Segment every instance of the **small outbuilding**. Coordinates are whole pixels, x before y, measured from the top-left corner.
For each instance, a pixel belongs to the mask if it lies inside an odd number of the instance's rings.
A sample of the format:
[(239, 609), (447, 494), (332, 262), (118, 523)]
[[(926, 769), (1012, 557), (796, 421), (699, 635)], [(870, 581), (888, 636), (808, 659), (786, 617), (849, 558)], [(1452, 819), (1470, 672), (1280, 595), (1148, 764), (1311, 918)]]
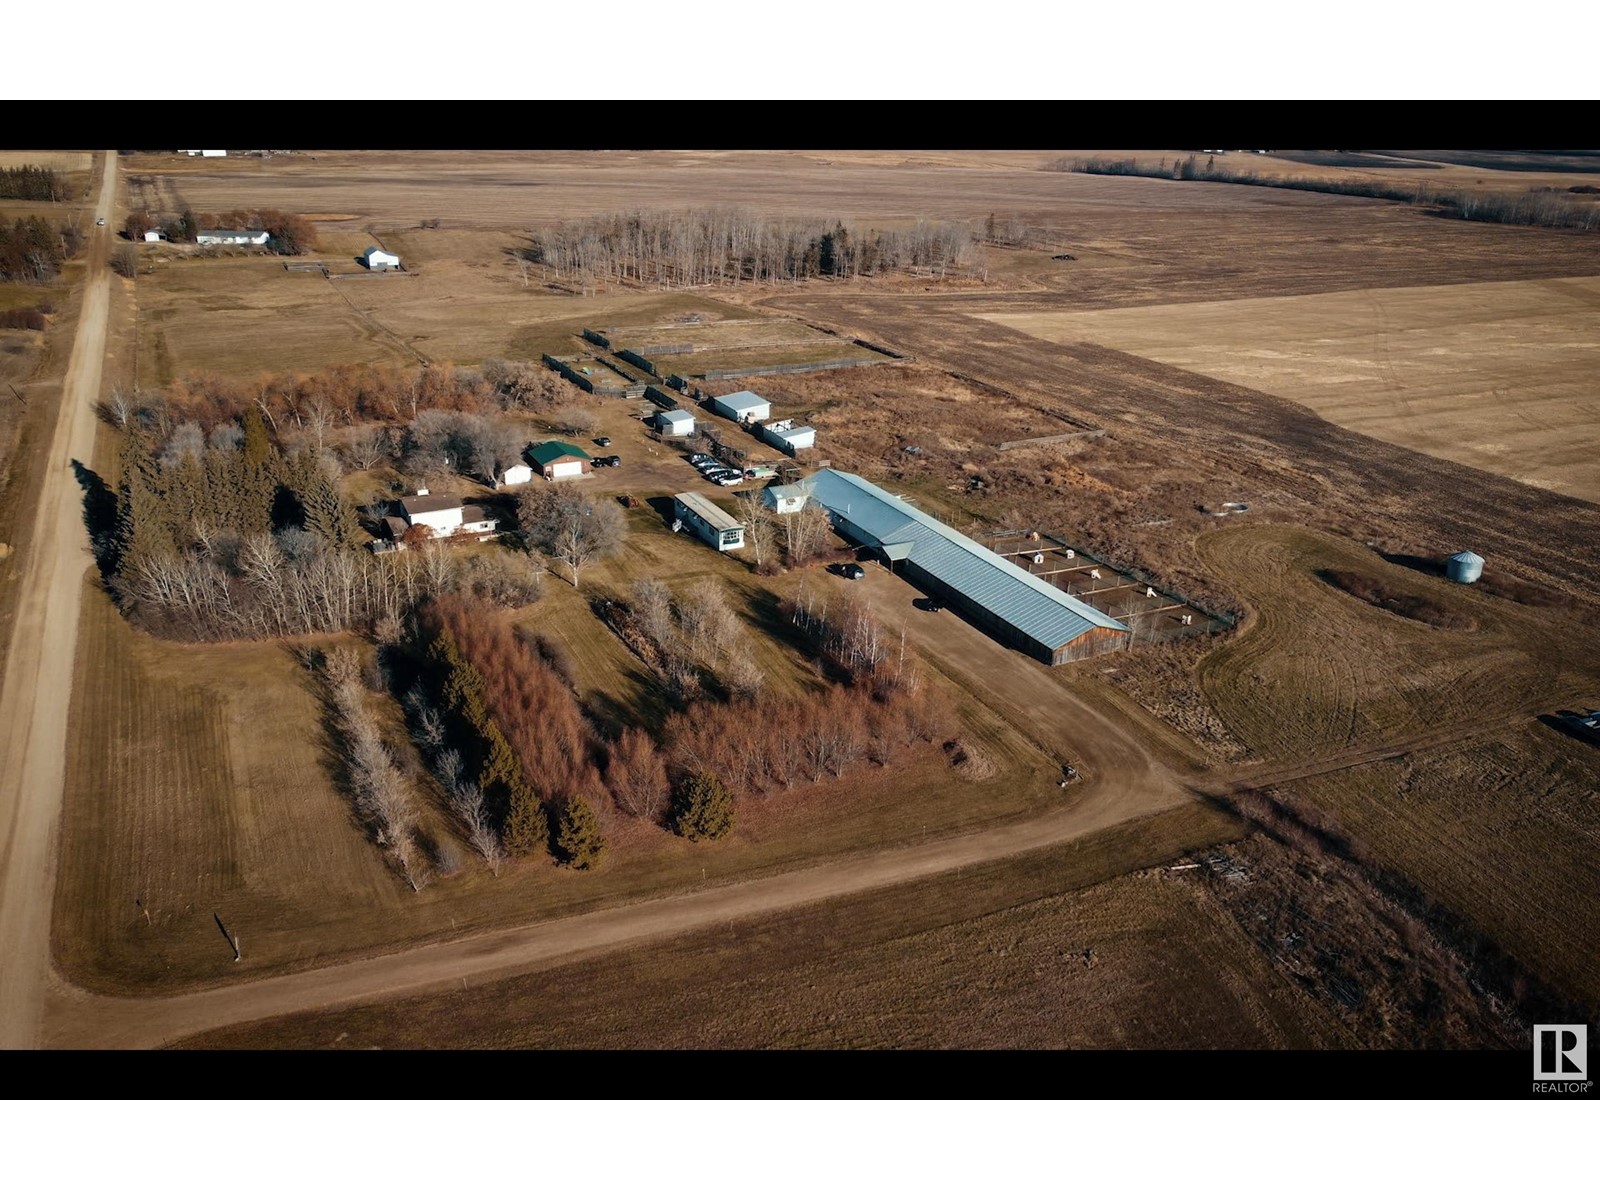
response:
[(578, 477), (592, 473), (592, 457), (581, 448), (566, 442), (553, 440), (530, 447), (526, 456), (547, 480)]
[(369, 246), (362, 257), (362, 262), (369, 270), (378, 271), (400, 270), (401, 263), (398, 257), (376, 246)]
[(675, 529), (688, 528), (709, 545), (721, 552), (743, 548), (744, 542), (744, 524), (698, 493), (682, 493), (674, 497)]
[(165, 233), (158, 229), (150, 229), (145, 232), (143, 236), (143, 240), (148, 243), (162, 242), (167, 240)]
[(794, 420), (787, 419), (765, 424), (760, 428), (760, 435), (765, 441), (793, 457), (799, 450), (812, 448), (815, 443), (816, 431), (813, 427), (795, 424)]
[(672, 436), (692, 436), (695, 430), (695, 419), (691, 413), (682, 409), (656, 413), (655, 420), (657, 428), (661, 433)]
[(755, 393), (748, 391), (741, 391), (713, 400), (713, 407), (719, 414), (742, 423), (748, 423), (767, 420), (770, 416), (770, 402)]
[(525, 463), (512, 465), (506, 468), (495, 484), (496, 488), (525, 484), (531, 482), (533, 475), (533, 468)]
[(805, 506), (811, 490), (803, 481), (799, 483), (767, 486), (761, 493), (762, 502), (780, 516), (798, 512)]

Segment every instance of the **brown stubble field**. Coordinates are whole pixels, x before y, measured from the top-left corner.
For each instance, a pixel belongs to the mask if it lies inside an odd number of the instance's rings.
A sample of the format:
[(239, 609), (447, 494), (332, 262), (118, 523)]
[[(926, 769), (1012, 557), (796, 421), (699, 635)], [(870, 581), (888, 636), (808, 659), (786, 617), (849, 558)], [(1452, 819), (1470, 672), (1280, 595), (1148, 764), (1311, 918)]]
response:
[[(314, 307), (267, 322), (259, 346), (241, 338), (259, 270), (289, 275), (270, 259), (176, 266), (140, 282), (149, 304), (165, 298), (170, 369), (280, 370), (282, 346), (344, 311), (373, 335), (339, 334), (304, 360), (364, 345), (464, 362), (566, 346), (582, 324), (644, 324), (688, 310), (785, 313), (916, 355), (917, 363), (751, 382), (785, 415), (815, 414), (824, 455), (932, 504), (957, 524), (1030, 523), (1110, 548), (1246, 615), (1235, 639), (1175, 646), (1158, 673), (1136, 655), (1060, 672), (1060, 684), (1104, 703), (1165, 758), (1303, 765), (1379, 740), (1395, 753), (1292, 785), (1369, 838), (1382, 860), (1416, 879), (1549, 982), (1591, 998), (1595, 982), (1570, 958), (1593, 878), (1555, 843), (1567, 823), (1591, 821), (1581, 758), (1528, 721), (1543, 707), (1573, 700), (1595, 676), (1583, 605), (1600, 578), (1600, 508), (1343, 429), (1295, 401), (1090, 341), (1049, 342), (970, 313), (1034, 320), (1101, 309), (1442, 285), (1486, 285), (1600, 275), (1600, 238), (1448, 221), (1379, 201), (1207, 184), (1050, 174), (1017, 159), (978, 167), (959, 154), (932, 166), (889, 155), (730, 156), (668, 155), (663, 171), (625, 156), (456, 156), (405, 186), (415, 156), (320, 156), (313, 162), (175, 164), (171, 179), (196, 209), (247, 203), (329, 215), (330, 245), (354, 254), (373, 230), (418, 268), (417, 278), (342, 283), (290, 274), (320, 296)], [(895, 971), (944, 993), (978, 977), (959, 1011), (1011, 1024), (1019, 1044), (1344, 1045), (1333, 1021), (1295, 992), (1295, 1016), (1240, 1015), (1238, 995), (1283, 995), (1284, 980), (1196, 898), (1155, 900), (1126, 879), (1056, 901), (1048, 916), (1016, 910), (1026, 871), (997, 868), (990, 911), (953, 917), (947, 931), (907, 934), (903, 911), (883, 917), (856, 952), (804, 964), (752, 927), (726, 962), (754, 1006), (789, 1014), (768, 1029), (726, 1013), (649, 1040), (703, 999), (683, 967), (716, 940), (668, 944), (502, 987), (304, 1024), (306, 1044), (374, 1043), (389, 1020), (399, 1044), (425, 1044), (465, 1010), (511, 1014), (462, 1028), (462, 1044), (952, 1044), (975, 1044), (918, 1002), (885, 1024)], [(506, 251), (527, 226), (555, 215), (704, 202), (713, 191), (732, 204), (877, 221), (1012, 214), (1049, 228), (1071, 263), (1041, 251), (994, 251), (990, 282), (817, 284), (765, 292), (569, 296), (523, 280)], [(1213, 950), (1214, 970), (1183, 985), (1206, 995), (1192, 1023), (1166, 1041), (1122, 1022), (1130, 1007), (1170, 1030), (1172, 963), (1136, 936), (1118, 970), (1064, 986), (1033, 945), (1092, 933), (1098, 912), (1110, 937), (1118, 914)], [(443, 932), (438, 891), (416, 903), (397, 893), (364, 916), (270, 939), (268, 971)], [(1578, 608), (1569, 616), (1463, 592), (1376, 559), (1362, 544), (1435, 554), (1473, 545), (1510, 574), (1567, 588)], [(540, 602), (572, 641), (587, 687), (649, 723), (656, 715), (631, 659), (570, 594)], [(1478, 628), (1446, 634), (1370, 608), (1314, 578), (1318, 567), (1354, 561), (1465, 607)], [(625, 1006), (663, 979), (669, 983), (652, 1016), (606, 1018), (568, 1005), (542, 1030), (515, 1029), (581, 983)], [(1170, 686), (1183, 686), (1214, 736), (1202, 747), (1139, 712)], [(1490, 853), (1507, 876), (1535, 858), (1546, 865), (1518, 886), (1477, 887), (1470, 863)], [(996, 442), (1072, 429), (1069, 419), (1105, 429), (1105, 437), (1002, 452)], [(551, 870), (546, 894), (517, 911), (549, 915), (592, 902)], [(1002, 750), (1013, 716), (981, 704), (966, 713)], [(181, 282), (225, 266), (234, 303), (206, 310), (209, 288)], [(1562, 821), (1518, 820), (1523, 790), (1556, 798)], [(1016, 921), (1034, 923), (1012, 962), (988, 949)], [(730, 870), (829, 849), (797, 840), (776, 857), (731, 855)], [(1247, 499), (1252, 511), (1223, 528), (1196, 507)], [(121, 951), (119, 988), (163, 986)], [(836, 969), (872, 999), (855, 1005), (816, 976)], [(243, 1035), (252, 1044), (302, 1044), (288, 1024)], [(1023, 1013), (1086, 1012), (1057, 1036)], [(171, 331), (198, 317), (214, 323), (172, 355)], [(907, 812), (855, 827), (853, 835), (887, 837)], [(1098, 882), (1065, 874), (1029, 901)], [(668, 865), (645, 871), (639, 894), (678, 878)], [(219, 970), (196, 940), (188, 980)], [(975, 677), (970, 661), (935, 662), (954, 682)], [(1431, 847), (1431, 812), (1459, 836)], [(1461, 726), (1459, 743), (1429, 740), (1438, 723)], [(454, 910), (483, 925), (476, 892)], [(320, 828), (377, 855), (329, 819)], [(1395, 779), (1419, 806), (1394, 803)], [(1485, 780), (1462, 791), (1435, 780)], [(1187, 804), (1160, 818), (1211, 810)], [(414, 229), (438, 215), (445, 230)]]
[(1032, 312), (979, 314), (1038, 338), (1061, 343), (1098, 344), (1302, 403), (1333, 423), (1397, 444), (1592, 502), (1600, 502), (1600, 403), (1593, 391), (1600, 364), (1600, 277), (1364, 290), (1309, 296), (1196, 303), (1083, 313)]

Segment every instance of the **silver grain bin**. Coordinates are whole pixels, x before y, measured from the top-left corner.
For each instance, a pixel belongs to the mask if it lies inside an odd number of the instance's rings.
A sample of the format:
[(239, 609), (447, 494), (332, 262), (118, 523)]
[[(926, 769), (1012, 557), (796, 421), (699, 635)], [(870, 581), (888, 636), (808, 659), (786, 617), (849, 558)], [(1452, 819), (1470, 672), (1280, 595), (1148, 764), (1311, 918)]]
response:
[(1462, 551), (1449, 557), (1446, 564), (1448, 578), (1456, 583), (1470, 584), (1475, 582), (1481, 577), (1485, 562), (1482, 557), (1470, 551)]

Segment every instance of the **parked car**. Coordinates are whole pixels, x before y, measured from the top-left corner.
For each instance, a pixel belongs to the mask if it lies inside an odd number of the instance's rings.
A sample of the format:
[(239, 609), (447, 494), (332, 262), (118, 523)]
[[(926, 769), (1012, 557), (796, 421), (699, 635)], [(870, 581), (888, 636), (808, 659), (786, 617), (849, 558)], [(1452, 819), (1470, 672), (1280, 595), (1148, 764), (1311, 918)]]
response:
[(602, 436), (595, 439), (595, 444), (600, 447), (609, 447), (611, 443), (611, 439), (606, 436)]
[(693, 466), (700, 469), (716, 464), (717, 460), (712, 456), (701, 453), (689, 454), (687, 461)]
[(604, 462), (607, 467), (621, 467), (621, 460), (619, 455), (612, 454), (604, 457)]
[(106, 219), (102, 217), (98, 218), (96, 222), (97, 226), (106, 226)]
[(851, 580), (859, 580), (865, 577), (864, 567), (857, 563), (836, 564), (836, 573), (843, 578)]
[(736, 485), (742, 481), (742, 475), (736, 473), (732, 474), (720, 474), (710, 477), (712, 482), (719, 486), (727, 487), (731, 487)]

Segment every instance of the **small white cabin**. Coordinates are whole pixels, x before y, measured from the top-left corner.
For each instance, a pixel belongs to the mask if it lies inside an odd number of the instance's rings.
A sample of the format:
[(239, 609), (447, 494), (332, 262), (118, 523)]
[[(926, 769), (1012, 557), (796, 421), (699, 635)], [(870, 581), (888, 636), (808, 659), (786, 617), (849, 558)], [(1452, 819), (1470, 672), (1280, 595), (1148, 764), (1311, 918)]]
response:
[(692, 436), (695, 429), (695, 421), (693, 415), (685, 410), (679, 409), (666, 412), (656, 413), (655, 420), (658, 429), (661, 433), (673, 436)]
[(150, 229), (145, 232), (143, 236), (143, 240), (148, 243), (155, 243), (167, 240), (166, 236), (160, 229)]
[(804, 482), (792, 484), (767, 486), (761, 493), (762, 502), (780, 516), (800, 511), (805, 505), (810, 494), (810, 489)]
[(523, 463), (510, 466), (505, 469), (496, 485), (498, 487), (515, 486), (531, 482), (533, 477), (533, 470), (530, 465)]
[(362, 262), (369, 270), (380, 271), (400, 269), (400, 259), (395, 255), (389, 253), (376, 246), (369, 246), (362, 257)]

